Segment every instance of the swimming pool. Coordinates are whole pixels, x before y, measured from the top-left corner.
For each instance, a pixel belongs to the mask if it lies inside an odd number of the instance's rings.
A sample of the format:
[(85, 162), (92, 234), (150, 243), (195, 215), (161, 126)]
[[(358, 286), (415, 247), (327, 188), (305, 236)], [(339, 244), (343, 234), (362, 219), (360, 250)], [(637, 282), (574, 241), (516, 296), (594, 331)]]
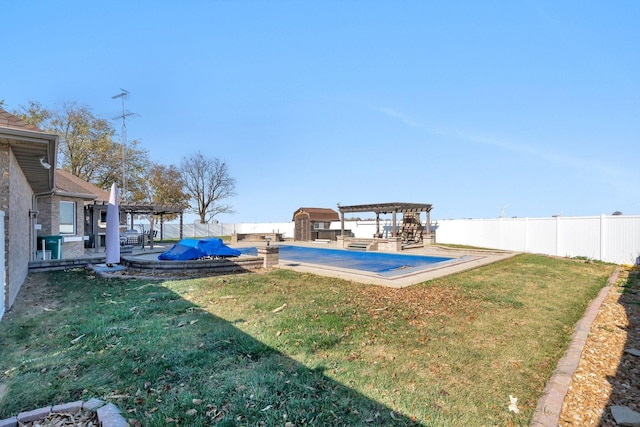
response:
[[(374, 252), (356, 251), (351, 251), (335, 249), (281, 245), (279, 249), (279, 257), (282, 261), (321, 265), (336, 268), (358, 270), (377, 274), (385, 277), (389, 277), (411, 273), (440, 265), (457, 260), (456, 258)], [(257, 255), (257, 247), (248, 247), (246, 248), (238, 248), (244, 255)]]

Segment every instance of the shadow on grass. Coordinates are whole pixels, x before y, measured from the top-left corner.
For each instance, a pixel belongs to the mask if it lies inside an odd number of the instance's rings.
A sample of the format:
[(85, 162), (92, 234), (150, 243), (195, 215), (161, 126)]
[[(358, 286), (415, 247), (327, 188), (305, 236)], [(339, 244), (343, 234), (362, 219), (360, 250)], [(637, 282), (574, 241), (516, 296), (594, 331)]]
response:
[(6, 394), (0, 400), (0, 419), (43, 406), (96, 397), (116, 403), (133, 425), (251, 425), (258, 426), (307, 425), (324, 426), (417, 425), (414, 421), (330, 378), (323, 367), (312, 370), (233, 326), (245, 320), (226, 321), (208, 312), (157, 282), (106, 280), (96, 278), (84, 271), (33, 274), (23, 289), (15, 305), (0, 325), (0, 382), (6, 386)]

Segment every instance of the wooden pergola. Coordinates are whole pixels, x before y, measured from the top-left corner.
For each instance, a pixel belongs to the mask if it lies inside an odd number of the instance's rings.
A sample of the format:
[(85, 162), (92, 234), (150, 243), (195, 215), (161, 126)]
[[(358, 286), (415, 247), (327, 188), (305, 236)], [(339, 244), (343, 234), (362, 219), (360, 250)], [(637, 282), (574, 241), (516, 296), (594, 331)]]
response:
[[(159, 215), (161, 219), (160, 222), (160, 237), (163, 238), (163, 215), (175, 214), (179, 215), (180, 221), (180, 239), (183, 239), (183, 214), (184, 208), (179, 206), (161, 205), (135, 202), (137, 203), (120, 203), (118, 206), (120, 213), (131, 214), (131, 222), (130, 227), (134, 228), (134, 219), (133, 215)], [(99, 227), (98, 223), (101, 216), (101, 211), (106, 211), (108, 207), (108, 202), (100, 201), (95, 201), (84, 207), (91, 212), (92, 232), (94, 236), (94, 241), (95, 253), (100, 246), (99, 231)], [(149, 240), (149, 246), (153, 249), (153, 233), (154, 235), (153, 221), (150, 221)]]
[(341, 218), (341, 227), (342, 235), (344, 235), (344, 221), (345, 213), (372, 212), (376, 213), (376, 237), (380, 234), (380, 228), (379, 220), (380, 214), (392, 214), (392, 236), (397, 237), (396, 215), (399, 213), (403, 214), (408, 213), (417, 213), (426, 212), (427, 218), (427, 234), (430, 234), (430, 211), (433, 209), (431, 204), (410, 203), (396, 202), (389, 203), (371, 204), (345, 206), (338, 206)]

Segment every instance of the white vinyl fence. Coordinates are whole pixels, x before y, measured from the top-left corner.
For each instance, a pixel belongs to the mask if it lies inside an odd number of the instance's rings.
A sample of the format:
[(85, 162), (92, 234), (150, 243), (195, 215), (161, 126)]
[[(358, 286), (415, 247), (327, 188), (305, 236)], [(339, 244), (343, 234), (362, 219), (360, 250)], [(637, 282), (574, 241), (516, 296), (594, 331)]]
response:
[(568, 257), (580, 256), (619, 264), (636, 264), (640, 258), (640, 215), (603, 216), (575, 217), (521, 218), (438, 220), (435, 226), (437, 243), (459, 244), (490, 248)]
[[(208, 237), (229, 236), (236, 233), (282, 233), (285, 239), (294, 239), (294, 221), (290, 222), (266, 223), (214, 223), (210, 224), (188, 223), (183, 223), (183, 238), (200, 237)], [(375, 220), (365, 221), (361, 221), (345, 220), (345, 230), (349, 230), (356, 238), (372, 238), (376, 231), (376, 225)], [(164, 223), (163, 238), (168, 239), (177, 239), (180, 235), (180, 227), (178, 223)], [(385, 236), (389, 236), (392, 231), (392, 224), (391, 220), (380, 220), (380, 232)], [(341, 229), (341, 223), (339, 220), (331, 223), (330, 229)], [(397, 222), (397, 227), (400, 228), (401, 222)], [(159, 225), (155, 225), (155, 229), (159, 229)], [(145, 229), (148, 229), (148, 224), (145, 224)]]
[[(222, 223), (221, 222), (208, 224), (192, 223), (183, 223), (183, 238), (202, 237), (210, 237), (229, 236), (236, 233), (282, 233), (285, 238), (294, 238), (294, 223)], [(179, 223), (166, 223), (163, 227), (163, 238), (168, 239), (178, 239), (180, 236), (180, 227)], [(159, 224), (153, 227), (159, 231)], [(148, 231), (148, 224), (144, 226)], [(160, 238), (160, 230), (157, 237)]]

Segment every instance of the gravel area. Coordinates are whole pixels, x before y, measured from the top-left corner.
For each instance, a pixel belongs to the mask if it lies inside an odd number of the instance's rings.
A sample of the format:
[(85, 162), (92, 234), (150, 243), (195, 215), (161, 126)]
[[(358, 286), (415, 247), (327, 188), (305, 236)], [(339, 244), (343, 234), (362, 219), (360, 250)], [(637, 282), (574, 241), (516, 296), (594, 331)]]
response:
[(19, 423), (19, 427), (65, 427), (69, 426), (78, 427), (96, 427), (100, 426), (99, 420), (95, 411), (84, 411), (79, 413), (58, 413), (52, 414), (45, 418), (37, 421), (23, 423)]
[(623, 273), (605, 298), (592, 325), (577, 368), (572, 378), (563, 405), (559, 425), (563, 427), (576, 426), (617, 426), (610, 412), (610, 406), (625, 406), (640, 413), (640, 358), (629, 353), (628, 350), (636, 349), (640, 350), (640, 286), (637, 269)]

